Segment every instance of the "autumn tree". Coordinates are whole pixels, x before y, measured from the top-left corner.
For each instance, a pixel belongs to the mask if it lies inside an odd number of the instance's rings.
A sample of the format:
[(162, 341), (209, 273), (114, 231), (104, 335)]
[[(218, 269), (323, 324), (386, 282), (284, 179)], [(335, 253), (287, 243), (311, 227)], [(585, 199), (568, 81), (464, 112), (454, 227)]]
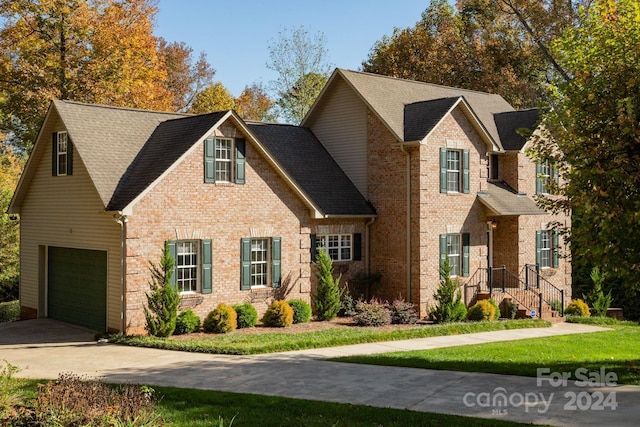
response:
[(540, 202), (550, 209), (575, 213), (570, 239), (574, 255), (592, 266), (598, 266), (606, 273), (621, 279), (624, 283), (637, 291), (640, 287), (640, 128), (640, 9), (636, 0), (598, 0), (592, 6), (582, 8), (577, 26), (569, 29), (551, 45), (550, 52), (567, 76), (559, 75), (551, 86), (551, 106), (542, 118), (546, 133), (536, 140), (532, 154), (538, 161), (550, 161), (567, 180), (555, 189), (559, 196), (540, 198)]
[(194, 114), (204, 114), (219, 111), (234, 109), (235, 103), (233, 96), (231, 94), (222, 83), (216, 82), (197, 94), (197, 95), (188, 112)]
[(17, 155), (12, 147), (1, 141), (0, 146), (0, 302), (13, 300), (18, 298), (19, 265), (19, 222), (17, 217), (6, 213), (15, 187), (17, 183), (24, 164), (23, 158)]
[(274, 105), (274, 101), (268, 97), (266, 91), (261, 84), (254, 83), (254, 84), (245, 87), (240, 96), (235, 99), (235, 108), (239, 115), (245, 120), (251, 120), (267, 122), (274, 121), (275, 118), (272, 112), (272, 108)]
[(327, 56), (326, 39), (322, 33), (311, 34), (302, 27), (291, 30), (285, 30), (279, 33), (278, 38), (272, 41), (268, 48), (269, 59), (266, 67), (277, 72), (278, 78), (270, 83), (277, 96), (276, 104), (280, 116), (286, 121), (293, 124), (300, 123), (315, 100), (328, 76), (331, 69)]

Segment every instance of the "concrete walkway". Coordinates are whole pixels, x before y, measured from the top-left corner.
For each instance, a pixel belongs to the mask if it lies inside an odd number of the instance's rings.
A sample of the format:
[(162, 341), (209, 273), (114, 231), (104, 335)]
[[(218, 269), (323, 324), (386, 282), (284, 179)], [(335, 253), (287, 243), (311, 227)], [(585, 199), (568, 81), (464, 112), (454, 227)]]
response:
[(102, 344), (93, 341), (93, 332), (47, 319), (40, 319), (0, 325), (0, 360), (4, 359), (22, 369), (18, 376), (34, 378), (55, 378), (64, 371), (103, 379), (107, 382), (122, 382), (239, 392), (443, 413), (563, 426), (636, 426), (640, 417), (640, 386), (603, 386), (581, 387), (570, 381), (560, 386), (548, 380), (515, 376), (347, 364), (325, 361), (327, 357), (440, 347), (599, 331), (604, 328), (573, 324), (557, 324), (550, 328), (524, 329), (349, 346), (253, 356), (231, 356), (190, 353)]

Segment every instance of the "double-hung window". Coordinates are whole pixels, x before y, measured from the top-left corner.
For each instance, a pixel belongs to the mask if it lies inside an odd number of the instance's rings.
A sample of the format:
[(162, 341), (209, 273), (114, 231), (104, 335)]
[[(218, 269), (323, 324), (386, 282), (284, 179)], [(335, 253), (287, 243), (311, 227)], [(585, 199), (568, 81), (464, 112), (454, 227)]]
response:
[(558, 250), (559, 238), (558, 233), (553, 230), (544, 229), (536, 231), (536, 263), (542, 268), (557, 268), (559, 263), (559, 254)]
[(451, 267), (450, 276), (460, 276), (467, 277), (469, 273), (470, 233), (449, 233), (449, 234), (440, 234), (440, 268), (444, 265), (445, 260), (448, 258), (450, 269)]
[(281, 237), (273, 238), (245, 238), (241, 239), (241, 289), (245, 290), (268, 286), (279, 287), (281, 282)]
[(548, 160), (542, 163), (536, 164), (536, 194), (549, 194), (551, 191), (551, 186), (552, 182), (556, 184), (558, 183), (558, 174), (557, 169), (554, 168)]
[(52, 140), (52, 176), (63, 176), (72, 175), (73, 146), (66, 131), (62, 131), (60, 132), (54, 132)]
[(245, 147), (246, 149), (245, 139), (239, 138), (210, 137), (205, 139), (204, 144), (204, 181), (207, 183), (228, 183), (245, 184)]
[(440, 193), (469, 193), (470, 189), (469, 171), (470, 161), (470, 150), (451, 149), (443, 147), (440, 150)]
[(332, 261), (351, 261), (353, 257), (352, 254), (352, 234), (338, 234), (334, 235), (316, 235), (316, 249), (324, 249), (330, 257)]
[(202, 240), (174, 240), (166, 242), (170, 255), (174, 261), (173, 273), (171, 276), (171, 282), (180, 293), (212, 293), (212, 241), (209, 239)]

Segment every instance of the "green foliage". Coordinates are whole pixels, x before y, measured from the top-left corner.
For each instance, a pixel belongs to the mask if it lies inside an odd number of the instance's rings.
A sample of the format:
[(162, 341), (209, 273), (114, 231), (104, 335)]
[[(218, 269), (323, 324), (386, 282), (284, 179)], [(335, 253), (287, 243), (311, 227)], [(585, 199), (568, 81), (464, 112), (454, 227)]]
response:
[(553, 53), (570, 78), (555, 80), (550, 90), (551, 104), (544, 112), (542, 123), (546, 131), (534, 140), (532, 155), (538, 162), (549, 160), (564, 178), (554, 190), (560, 197), (539, 197), (539, 202), (548, 209), (573, 213), (570, 240), (574, 259), (581, 259), (585, 264), (601, 266), (607, 272), (634, 286), (638, 286), (640, 259), (640, 240), (637, 214), (640, 210), (640, 96), (640, 81), (637, 77), (640, 69), (640, 36), (640, 11), (637, 0), (598, 0), (580, 10), (577, 26), (567, 30), (552, 46)]
[(189, 113), (194, 114), (205, 114), (213, 112), (234, 109), (235, 105), (234, 98), (221, 82), (216, 82), (199, 93), (197, 95), (189, 110)]
[(2, 134), (0, 131), (0, 303), (19, 299), (18, 285), (20, 272), (19, 251), (19, 226), (20, 222), (17, 215), (11, 215), (6, 213), (21, 172), (25, 160), (17, 155), (15, 150), (1, 142)]
[(332, 261), (324, 249), (319, 249), (316, 265), (318, 270), (316, 276), (318, 280), (317, 288), (315, 293), (311, 295), (317, 318), (322, 321), (335, 319), (341, 307), (342, 290), (339, 285), (340, 284), (341, 276), (334, 278)]
[(181, 334), (186, 334), (196, 332), (200, 329), (200, 319), (190, 308), (179, 313), (176, 320), (176, 327), (174, 333), (178, 335)]
[(20, 319), (20, 302), (17, 300), (9, 302), (0, 302), (0, 323), (11, 322), (16, 321)]
[(217, 308), (210, 312), (203, 323), (203, 331), (211, 333), (227, 333), (237, 329), (237, 314), (233, 307), (224, 303), (220, 303)]
[(590, 311), (588, 306), (583, 300), (579, 299), (575, 299), (569, 304), (565, 310), (565, 315), (575, 316), (590, 317)]
[(518, 308), (517, 304), (512, 301), (512, 300), (508, 298), (504, 298), (500, 305), (501, 307), (501, 312), (506, 319), (513, 319), (516, 317)]
[(603, 272), (597, 266), (592, 269), (590, 276), (593, 283), (593, 287), (591, 291), (584, 299), (587, 304), (592, 307), (592, 314), (598, 317), (605, 317), (610, 306), (611, 306), (612, 300), (611, 291), (605, 295), (603, 289), (603, 285), (607, 277), (607, 274)]
[(258, 321), (258, 315), (257, 311), (253, 305), (247, 302), (246, 303), (233, 305), (233, 307), (237, 314), (237, 328), (254, 328)]
[(11, 364), (5, 360), (3, 360), (0, 366), (0, 420), (7, 420), (13, 417), (13, 407), (22, 403), (24, 398), (23, 394), (20, 390), (20, 380), (13, 378), (14, 374), (20, 371), (18, 367)]
[(286, 302), (290, 305), (294, 312), (293, 319), (293, 324), (301, 323), (305, 323), (310, 321), (312, 314), (312, 312), (310, 304), (303, 300), (299, 299), (293, 299)]
[(395, 299), (389, 307), (390, 312), (391, 316), (391, 324), (415, 324), (420, 317), (415, 309), (414, 304), (405, 301), (401, 299)]
[(491, 298), (487, 301), (493, 306), (495, 311), (495, 315), (494, 318), (497, 319), (501, 317), (501, 312), (499, 307), (493, 298)]
[(169, 252), (168, 245), (165, 244), (159, 266), (150, 262), (151, 281), (149, 282), (150, 292), (146, 293), (147, 303), (144, 309), (146, 324), (146, 329), (150, 335), (161, 337), (168, 337), (172, 335), (175, 329), (176, 325), (177, 312), (180, 301), (180, 297), (176, 288), (171, 284), (171, 280), (175, 263)]
[(451, 268), (448, 257), (446, 257), (441, 268), (441, 276), (443, 278), (437, 291), (434, 295), (436, 305), (431, 310), (430, 314), (432, 319), (437, 323), (445, 323), (463, 320), (465, 316), (459, 317), (463, 314), (460, 305), (464, 306), (461, 300), (461, 285), (458, 280), (450, 278)]
[(354, 323), (359, 326), (383, 326), (391, 324), (391, 313), (385, 304), (373, 298), (370, 302), (359, 301), (355, 307), (356, 314), (353, 317)]
[(348, 288), (346, 287), (342, 290), (341, 303), (341, 308), (338, 314), (340, 316), (347, 317), (352, 317), (355, 313), (355, 309), (356, 301), (350, 293)]
[(473, 321), (492, 321), (496, 319), (495, 305), (487, 300), (481, 300), (471, 307), (469, 309), (467, 313), (467, 319)]
[(288, 327), (293, 324), (294, 310), (286, 301), (274, 301), (267, 309), (263, 317), (263, 322), (265, 326), (272, 327)]

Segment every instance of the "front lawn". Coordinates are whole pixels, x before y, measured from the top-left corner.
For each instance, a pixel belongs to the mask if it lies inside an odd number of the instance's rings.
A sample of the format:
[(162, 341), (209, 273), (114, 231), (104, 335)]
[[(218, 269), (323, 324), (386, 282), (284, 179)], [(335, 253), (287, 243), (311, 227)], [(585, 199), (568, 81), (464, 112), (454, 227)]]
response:
[(408, 352), (397, 352), (377, 355), (344, 357), (332, 359), (343, 362), (447, 370), (533, 376), (537, 376), (537, 368), (549, 368), (551, 372), (569, 372), (573, 374), (579, 368), (586, 368), (589, 372), (598, 371), (603, 368), (608, 372), (615, 372), (618, 377), (618, 383), (640, 385), (640, 325), (625, 322), (606, 325), (613, 330), (601, 332), (531, 339)]
[(340, 346), (345, 345), (409, 339), (513, 329), (545, 327), (552, 326), (547, 321), (527, 319), (491, 322), (470, 322), (436, 325), (417, 325), (413, 327), (383, 330), (353, 326), (295, 333), (280, 331), (276, 328), (261, 328), (265, 332), (245, 334), (239, 331), (226, 334), (195, 334), (196, 338), (181, 336), (169, 338), (160, 338), (148, 336), (130, 336), (114, 335), (109, 337), (110, 342), (127, 345), (194, 352), (243, 355), (267, 353)]

